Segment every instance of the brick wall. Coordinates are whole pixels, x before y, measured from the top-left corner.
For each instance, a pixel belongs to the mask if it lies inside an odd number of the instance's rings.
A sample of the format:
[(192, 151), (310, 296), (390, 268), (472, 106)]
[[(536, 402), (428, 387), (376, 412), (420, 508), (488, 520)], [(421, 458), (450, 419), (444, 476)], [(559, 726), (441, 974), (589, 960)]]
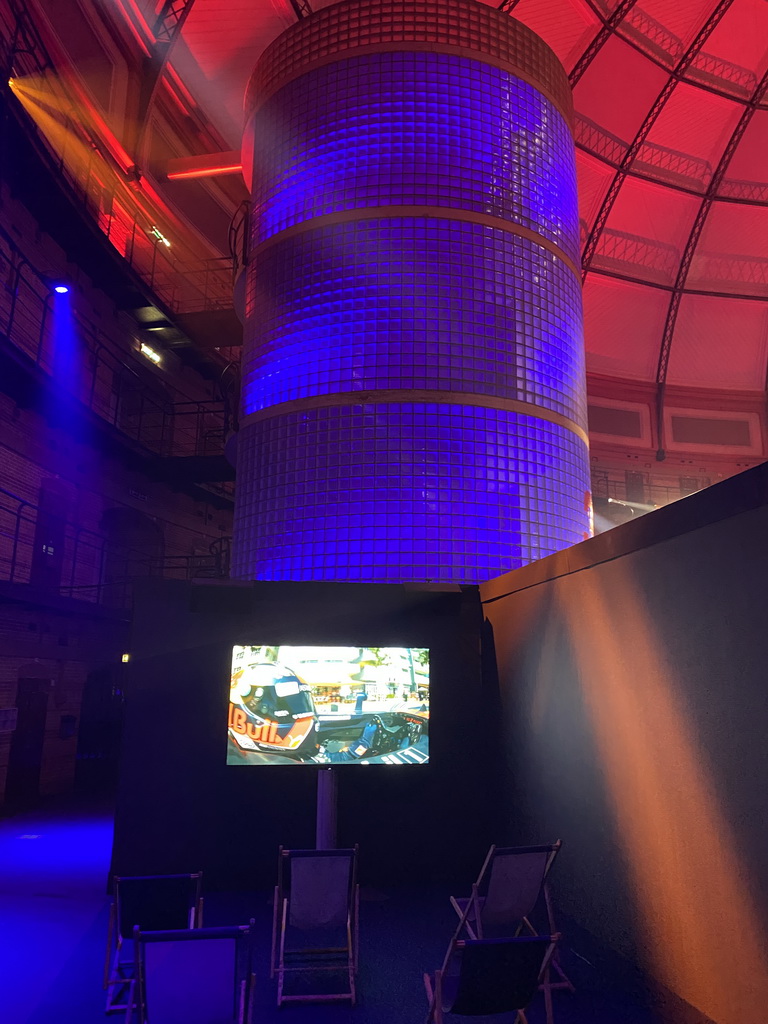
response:
[[(66, 792), (72, 787), (76, 767), (77, 729), (81, 712), (81, 699), (86, 676), (96, 666), (116, 663), (127, 642), (127, 619), (118, 615), (106, 615), (96, 606), (74, 607), (75, 602), (63, 602), (70, 607), (56, 609), (46, 606), (42, 598), (37, 606), (19, 604), (3, 595), (0, 599), (0, 708), (15, 707), (19, 678), (50, 680), (39, 792), (44, 795)], [(12, 733), (0, 733), (0, 803), (4, 796)], [(63, 716), (72, 716), (76, 719), (74, 732), (68, 736), (59, 736)]]
[[(41, 331), (39, 319), (45, 309), (45, 287), (26, 265), (21, 279), (14, 273), (21, 256), (45, 276), (70, 282), (81, 357), (81, 380), (90, 382), (78, 396), (102, 419), (118, 427), (118, 440), (96, 418), (78, 417), (75, 425), (49, 406), (58, 389), (48, 387), (33, 401), (7, 383), (0, 392), (0, 709), (16, 706), (19, 678), (50, 679), (40, 784), (41, 795), (65, 792), (73, 785), (84, 684), (90, 672), (117, 664), (126, 644), (127, 616), (123, 609), (130, 598), (130, 579), (149, 572), (185, 575), (185, 558), (208, 553), (211, 543), (231, 534), (231, 513), (198, 491), (174, 488), (163, 477), (157, 461), (135, 444), (120, 442), (119, 427), (130, 433), (134, 406), (115, 392), (116, 379), (127, 377), (134, 394), (158, 401), (158, 408), (182, 402), (211, 401), (214, 390), (211, 383), (171, 355), (161, 372), (138, 357), (137, 325), (68, 261), (65, 254), (0, 184), (0, 225), (5, 233), (0, 240), (0, 345), (14, 358), (37, 360), (41, 382), (52, 376), (50, 331)], [(48, 513), (55, 522), (55, 542), (42, 537), (41, 486), (47, 482), (56, 499)], [(32, 566), (40, 563), (42, 545), (61, 561), (44, 586)], [(0, 733), (0, 803), (4, 795), (12, 733)], [(176, 455), (187, 426), (172, 431)], [(74, 731), (62, 728), (62, 718), (76, 720)]]

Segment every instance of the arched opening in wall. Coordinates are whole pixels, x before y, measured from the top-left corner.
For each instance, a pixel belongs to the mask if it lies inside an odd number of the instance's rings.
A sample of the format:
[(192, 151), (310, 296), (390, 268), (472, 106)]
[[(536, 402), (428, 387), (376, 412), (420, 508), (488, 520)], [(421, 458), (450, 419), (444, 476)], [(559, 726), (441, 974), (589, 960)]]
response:
[(75, 787), (81, 792), (100, 795), (113, 793), (116, 785), (119, 754), (123, 720), (123, 710), (122, 665), (101, 667), (88, 672), (83, 691), (78, 738)]
[(137, 578), (161, 573), (165, 545), (162, 527), (151, 517), (137, 510), (124, 507), (106, 509), (102, 515), (100, 527), (104, 537), (104, 546), (102, 576), (102, 603), (120, 607), (126, 606), (130, 599), (133, 581)]
[[(19, 673), (15, 703), (17, 710), (16, 725), (11, 737), (5, 786), (5, 802), (12, 804), (28, 804), (39, 796), (49, 704), (53, 681), (44, 669), (32, 665), (23, 666)], [(36, 671), (47, 674), (35, 675)]]

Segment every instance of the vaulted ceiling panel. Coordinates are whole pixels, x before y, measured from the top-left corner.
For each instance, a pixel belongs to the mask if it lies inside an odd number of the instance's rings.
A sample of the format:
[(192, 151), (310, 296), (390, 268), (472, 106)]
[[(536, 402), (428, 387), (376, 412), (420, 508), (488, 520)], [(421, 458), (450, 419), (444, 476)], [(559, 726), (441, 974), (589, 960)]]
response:
[(593, 267), (612, 270), (624, 276), (670, 285), (674, 283), (684, 247), (700, 205), (700, 199), (687, 194), (679, 194), (664, 186), (629, 177), (625, 180), (603, 230), (594, 258)]
[(580, 217), (587, 230), (591, 227), (615, 173), (612, 167), (593, 155), (578, 149), (576, 162), (578, 183)]
[(702, 234), (687, 282), (689, 288), (723, 291), (750, 296), (768, 296), (768, 207), (754, 207), (718, 202), (713, 205)]
[(584, 289), (585, 333), (587, 352), (587, 370), (593, 373), (646, 381), (654, 375), (658, 357), (658, 339), (662, 332), (669, 299), (667, 291), (617, 280), (598, 274), (591, 274)]
[(766, 346), (768, 341), (768, 303), (688, 295), (682, 299), (669, 361), (668, 382), (714, 389), (745, 390), (762, 390), (765, 386)]
[(555, 52), (567, 70), (571, 69), (589, 41), (595, 33), (600, 23), (596, 13), (583, 0), (565, 0), (557, 4), (543, 4), (538, 0), (520, 0), (514, 11), (514, 17), (528, 25), (531, 29), (544, 38)]
[[(768, 202), (768, 190), (765, 186), (768, 181), (768, 110), (759, 110), (753, 116), (729, 165), (720, 193), (724, 196)], [(756, 184), (762, 186), (762, 190), (748, 187)]]
[(240, 127), (242, 123), (242, 106), (246, 86), (258, 57), (270, 42), (297, 20), (288, 0), (195, 0), (182, 32), (181, 44), (173, 48), (172, 63), (184, 79), (190, 79), (190, 88), (208, 108), (224, 107), (230, 119)]
[(706, 48), (707, 53), (726, 64), (751, 72), (757, 82), (768, 66), (768, 53), (766, 49), (766, 40), (768, 40), (768, 3), (764, 0), (736, 0), (713, 33)]
[[(601, 224), (585, 283), (586, 345), (590, 371), (655, 384), (665, 340), (669, 343), (668, 381), (680, 385), (763, 389), (765, 381), (765, 315), (768, 299), (768, 96), (753, 117), (732, 155), (728, 146), (741, 116), (768, 65), (768, 2), (761, 0), (597, 0), (512, 0), (510, 13), (544, 37), (570, 71), (580, 68), (574, 92), (580, 208), (584, 243), (596, 223)], [(291, 0), (196, 0), (172, 55), (173, 66), (219, 132), (238, 146), (245, 85), (263, 48), (298, 19)], [(153, 23), (160, 0), (120, 0), (120, 7), (141, 8), (148, 23)], [(730, 157), (713, 194), (707, 192), (724, 154)], [(634, 141), (637, 149), (631, 168), (624, 160)], [(329, 0), (309, 0), (314, 11), (329, 5)], [(705, 297), (696, 292), (724, 293), (727, 298)], [(624, 18), (610, 20), (620, 3)], [(680, 69), (684, 81), (672, 81)]]
[[(614, 36), (608, 40), (589, 66), (574, 90), (574, 99), (577, 112), (598, 125), (604, 130), (628, 144), (634, 137), (650, 107), (667, 78), (667, 73), (655, 65), (632, 47)], [(631, 82), (631, 88), (606, 86), (606, 81)]]
[(675, 89), (654, 123), (635, 163), (655, 177), (704, 192), (708, 186), (714, 171), (741, 114), (741, 107), (731, 100), (712, 94), (692, 85), (680, 84)]

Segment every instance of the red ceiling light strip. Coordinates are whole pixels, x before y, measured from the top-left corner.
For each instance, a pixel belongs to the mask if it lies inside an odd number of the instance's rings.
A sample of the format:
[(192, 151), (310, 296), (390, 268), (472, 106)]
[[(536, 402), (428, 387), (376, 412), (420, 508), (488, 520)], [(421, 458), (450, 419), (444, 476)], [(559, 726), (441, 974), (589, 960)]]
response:
[(151, 48), (152, 30), (138, 4), (135, 0), (117, 0), (118, 4), (123, 9), (124, 21), (147, 57), (151, 54)]
[(242, 162), (207, 168), (200, 168), (173, 172), (169, 172), (166, 176), (166, 180), (171, 181), (189, 179), (195, 179), (242, 173)]

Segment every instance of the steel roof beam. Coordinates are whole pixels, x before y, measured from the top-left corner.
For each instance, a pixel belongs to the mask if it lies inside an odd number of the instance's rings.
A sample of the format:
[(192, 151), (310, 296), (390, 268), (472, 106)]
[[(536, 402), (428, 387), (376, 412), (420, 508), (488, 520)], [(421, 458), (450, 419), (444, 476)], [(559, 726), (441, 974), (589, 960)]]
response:
[(656, 379), (659, 385), (665, 385), (668, 370), (670, 350), (681, 300), (694, 255), (707, 218), (714, 202), (728, 167), (751, 121), (763, 98), (768, 92), (768, 71), (767, 71), (746, 106), (714, 172), (706, 193), (700, 205), (684, 249), (674, 286), (663, 334)]
[[(665, 61), (643, 46), (635, 39), (621, 31), (619, 25), (614, 32), (619, 39), (666, 73), (670, 74), (670, 63)], [(704, 81), (696, 79), (688, 79), (689, 83), (712, 94), (732, 101), (744, 106), (748, 101), (748, 97), (739, 95), (730, 90), (718, 88)], [(596, 16), (600, 24), (605, 24), (608, 19), (593, 0), (585, 0), (586, 4)]]
[(27, 63), (35, 73), (42, 73), (53, 68), (53, 64), (27, 9), (25, 4), (14, 0), (8, 0), (8, 4), (13, 20), (13, 29), (10, 37), (3, 41), (5, 45), (2, 61), (2, 79), (3, 83), (11, 76), (16, 58), (22, 56), (28, 58)]
[(155, 38), (155, 49), (163, 47), (170, 47), (178, 36), (195, 0), (165, 0), (153, 27), (153, 34)]
[(313, 13), (309, 0), (290, 0), (291, 5), (299, 21), (309, 16)]
[(674, 69), (669, 74), (668, 80), (656, 98), (623, 158), (604, 199), (584, 247), (582, 258), (582, 273), (585, 278), (595, 255), (600, 236), (606, 224), (629, 169), (635, 160), (666, 103), (709, 37), (735, 0), (720, 0)]
[(131, 149), (138, 165), (142, 161), (144, 144), (146, 139), (150, 112), (158, 87), (161, 81), (173, 46), (178, 38), (194, 4), (194, 0), (165, 0), (158, 14), (153, 27), (154, 42), (150, 56), (146, 59), (136, 114), (136, 129), (134, 143), (126, 148)]
[(572, 87), (576, 85), (587, 69), (605, 44), (615, 32), (620, 23), (634, 6), (637, 0), (622, 0), (607, 19), (603, 19), (603, 25), (568, 76)]
[[(672, 294), (674, 290), (674, 285), (667, 284), (649, 279), (601, 267), (596, 267), (590, 272), (598, 276), (639, 285)], [(755, 302), (768, 302), (768, 294), (747, 294), (740, 292), (723, 291), (701, 288), (688, 288), (684, 290), (684, 294), (704, 297)]]
[[(639, 179), (668, 189), (699, 198), (704, 194), (705, 190), (692, 188), (659, 176), (655, 176), (631, 167), (624, 172), (626, 177)], [(753, 182), (754, 187), (764, 189), (767, 198), (721, 194), (716, 197), (718, 202), (759, 207), (768, 206), (768, 184), (764, 185), (758, 182)], [(575, 144), (577, 149), (594, 158), (616, 169), (620, 166), (619, 162), (608, 158), (598, 151), (577, 140)], [(591, 270), (598, 269), (592, 266)]]

